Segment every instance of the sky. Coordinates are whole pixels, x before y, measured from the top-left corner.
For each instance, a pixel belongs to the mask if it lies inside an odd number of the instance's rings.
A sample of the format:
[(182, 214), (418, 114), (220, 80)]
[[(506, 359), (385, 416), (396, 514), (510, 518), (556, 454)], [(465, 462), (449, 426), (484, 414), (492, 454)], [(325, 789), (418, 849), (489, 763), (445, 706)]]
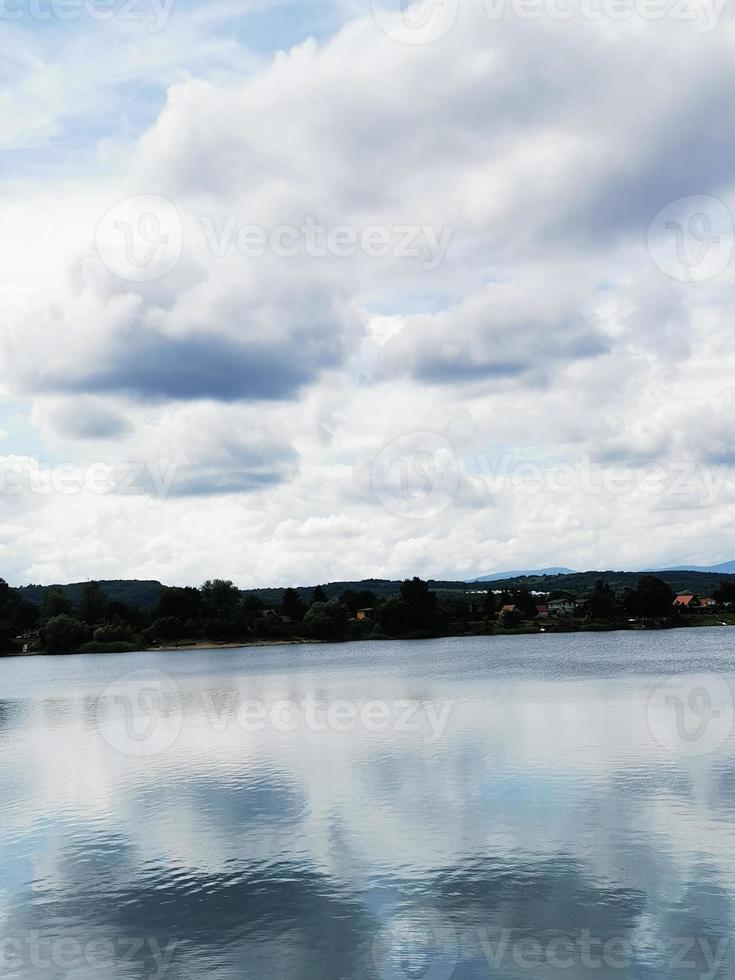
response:
[(735, 557), (734, 317), (735, 116), (732, 15), (720, 0), (420, 0), (314, 0), (0, 0), (0, 496), (0, 572), (12, 585), (130, 577), (193, 585), (218, 575), (244, 588), (411, 575), (465, 579), (508, 567), (637, 568), (720, 562)]

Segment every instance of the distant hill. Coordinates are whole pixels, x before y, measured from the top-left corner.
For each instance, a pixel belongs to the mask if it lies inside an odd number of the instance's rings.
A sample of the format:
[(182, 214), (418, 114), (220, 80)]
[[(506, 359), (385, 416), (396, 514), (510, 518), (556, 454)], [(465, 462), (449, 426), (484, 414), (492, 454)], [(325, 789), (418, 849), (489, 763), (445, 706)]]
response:
[[(618, 591), (627, 587), (634, 588), (643, 572), (606, 570), (598, 571), (577, 572), (564, 575), (538, 575), (522, 576), (492, 582), (493, 589), (514, 589), (523, 588), (533, 591), (568, 591), (578, 595), (585, 595), (592, 591), (597, 580), (601, 579)], [(689, 590), (701, 594), (707, 594), (716, 589), (722, 582), (734, 577), (723, 574), (685, 570), (665, 570), (652, 572), (666, 582), (674, 592)]]
[(735, 575), (735, 559), (710, 566), (704, 566), (688, 565), (676, 566), (662, 570), (664, 571), (690, 571), (708, 573)]
[(478, 577), (472, 580), (475, 582), (494, 582), (524, 576), (537, 576), (567, 574), (576, 574), (574, 570), (563, 566), (556, 566), (539, 569), (531, 570), (512, 570), (494, 573)]
[[(489, 587), (495, 590), (523, 588), (539, 592), (566, 591), (583, 596), (592, 591), (597, 580), (602, 579), (617, 590), (636, 586), (642, 572), (634, 571), (593, 571), (577, 572), (555, 567), (534, 572), (506, 573), (507, 577), (485, 576), (472, 581), (428, 580), (429, 587), (441, 595), (447, 596), (482, 591)], [(668, 583), (674, 592), (689, 590), (702, 594), (710, 594), (724, 581), (735, 578), (735, 562), (728, 562), (712, 568), (730, 570), (730, 574), (704, 569), (670, 569), (653, 572)], [(157, 603), (162, 585), (156, 580), (101, 580), (99, 583), (110, 599), (143, 609), (151, 608)], [(380, 599), (399, 594), (402, 580), (365, 579), (326, 583), (320, 585), (329, 598), (339, 597), (345, 590), (361, 591), (370, 590)], [(242, 596), (256, 596), (272, 606), (280, 603), (286, 587), (241, 590)], [(16, 589), (22, 596), (37, 605), (42, 604), (45, 586), (28, 585)], [(76, 604), (86, 583), (80, 582), (52, 586), (65, 594)], [(297, 590), (302, 600), (309, 601), (316, 586), (300, 586)]]
[[(100, 580), (99, 584), (111, 601), (121, 602), (137, 608), (150, 608), (158, 602), (161, 587), (161, 583), (154, 580)], [(43, 596), (48, 586), (28, 585), (16, 589), (24, 598), (37, 605), (41, 605), (43, 601)], [(49, 586), (64, 593), (73, 603), (77, 604), (81, 596), (85, 582)]]
[[(329, 598), (338, 598), (345, 590), (362, 591), (371, 591), (380, 599), (398, 594), (403, 580), (364, 579), (360, 580), (323, 583), (319, 586)], [(462, 592), (476, 590), (474, 583), (443, 580), (430, 580), (427, 581), (431, 590), (439, 592)], [(285, 587), (275, 587), (246, 590), (240, 590), (244, 596), (256, 596), (266, 603), (275, 604), (280, 602), (285, 591)], [(300, 586), (295, 589), (302, 600), (308, 601), (317, 585)]]

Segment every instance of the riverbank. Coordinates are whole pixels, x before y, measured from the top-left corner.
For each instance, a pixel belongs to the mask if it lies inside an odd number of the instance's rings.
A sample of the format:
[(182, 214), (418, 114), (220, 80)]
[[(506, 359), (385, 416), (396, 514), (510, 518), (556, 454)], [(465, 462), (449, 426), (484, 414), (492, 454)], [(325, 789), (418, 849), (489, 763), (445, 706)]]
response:
[(110, 644), (108, 649), (101, 649), (97, 643), (94, 649), (85, 648), (66, 651), (29, 650), (25, 652), (15, 651), (0, 653), (0, 658), (97, 654), (121, 654), (133, 652), (192, 652), (215, 649), (263, 648), (277, 646), (311, 646), (329, 643), (414, 640), (484, 636), (549, 635), (576, 633), (600, 633), (662, 630), (735, 626), (735, 614), (721, 613), (714, 615), (681, 616), (664, 620), (641, 620), (582, 622), (566, 619), (526, 622), (514, 627), (493, 626), (489, 628), (396, 636), (383, 635), (347, 636), (327, 640), (305, 637), (267, 638), (245, 638), (241, 640), (223, 641), (200, 639), (188, 641), (161, 643), (152, 645), (132, 644)]

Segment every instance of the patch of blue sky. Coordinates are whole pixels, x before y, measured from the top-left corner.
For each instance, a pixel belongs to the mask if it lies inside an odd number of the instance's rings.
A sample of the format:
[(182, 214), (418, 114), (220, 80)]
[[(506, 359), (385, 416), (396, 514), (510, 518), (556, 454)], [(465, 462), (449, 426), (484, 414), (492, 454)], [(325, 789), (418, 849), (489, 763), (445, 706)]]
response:
[(110, 91), (104, 107), (76, 116), (72, 108), (67, 116), (57, 120), (53, 134), (49, 137), (28, 138), (20, 145), (5, 148), (0, 156), (0, 179), (37, 179), (89, 176), (94, 176), (107, 171), (108, 166), (99, 148), (106, 140), (113, 144), (124, 144), (134, 140), (153, 124), (165, 104), (166, 89), (146, 83), (132, 81), (118, 86)]
[(394, 292), (371, 292), (362, 294), (359, 298), (360, 304), (376, 316), (407, 316), (415, 314), (432, 314), (441, 312), (454, 307), (459, 303), (459, 297), (449, 292), (439, 289), (428, 289), (424, 291), (403, 292), (397, 284)]
[(256, 54), (267, 55), (280, 50), (287, 50), (311, 37), (321, 42), (326, 40), (339, 30), (346, 19), (344, 5), (334, 0), (312, 0), (312, 2), (283, 2), (248, 13), (231, 22), (234, 34), (241, 44)]
[(7, 399), (0, 401), (0, 456), (28, 456), (48, 461), (48, 454), (37, 430), (32, 426), (30, 418), (31, 403), (23, 400)]

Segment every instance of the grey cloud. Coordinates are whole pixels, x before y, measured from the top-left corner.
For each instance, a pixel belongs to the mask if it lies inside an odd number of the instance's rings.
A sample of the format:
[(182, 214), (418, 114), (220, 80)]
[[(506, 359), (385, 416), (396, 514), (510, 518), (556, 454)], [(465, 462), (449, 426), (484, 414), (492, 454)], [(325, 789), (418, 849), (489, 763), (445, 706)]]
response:
[[(724, 195), (733, 185), (732, 159), (735, 152), (735, 108), (725, 94), (729, 89), (722, 76), (723, 64), (718, 64), (717, 71), (692, 91), (683, 94), (674, 102), (675, 111), (660, 116), (652, 125), (646, 139), (634, 143), (628, 138), (628, 151), (617, 165), (611, 165), (585, 188), (585, 175), (581, 174), (578, 189), (566, 197), (547, 226), (546, 235), (559, 241), (563, 248), (593, 242), (604, 247), (621, 236), (642, 237), (651, 221), (661, 208), (679, 198), (691, 195)], [(718, 124), (712, 126), (712, 112), (716, 105)]]
[(186, 497), (222, 495), (226, 494), (255, 492), (285, 482), (295, 474), (299, 458), (298, 453), (287, 445), (272, 445), (260, 447), (253, 447), (229, 443), (219, 447), (216, 459), (181, 466), (177, 470), (170, 490), (171, 496)]
[(540, 288), (536, 284), (528, 288), (528, 295), (513, 285), (492, 287), (471, 297), (456, 311), (433, 315), (419, 315), (407, 318), (405, 328), (389, 341), (381, 353), (378, 371), (386, 376), (407, 375), (424, 383), (444, 385), (499, 379), (518, 379), (526, 376), (537, 383), (545, 379), (552, 366), (603, 355), (610, 347), (594, 320), (560, 307), (559, 301), (548, 296), (549, 308), (529, 312), (528, 308), (539, 307), (538, 301), (532, 294)]
[(135, 479), (120, 484), (119, 492), (130, 495), (144, 494), (154, 497), (199, 497), (256, 492), (288, 481), (296, 475), (300, 457), (295, 449), (276, 435), (257, 425), (257, 420), (217, 405), (210, 405), (202, 411), (188, 408), (158, 425), (154, 443), (145, 448), (139, 459), (145, 459), (145, 463), (134, 466)]
[(253, 342), (240, 342), (218, 335), (201, 332), (182, 337), (171, 337), (149, 330), (140, 330), (119, 338), (105, 357), (105, 363), (71, 378), (52, 377), (44, 380), (50, 390), (106, 394), (122, 394), (146, 400), (180, 400), (211, 399), (224, 402), (293, 399), (303, 385), (314, 379), (322, 365), (336, 364), (338, 360), (338, 347), (319, 346), (312, 350), (296, 337), (281, 345)]
[(118, 438), (132, 432), (132, 425), (128, 419), (109, 410), (98, 404), (91, 405), (72, 402), (63, 406), (54, 414), (53, 421), (55, 429), (63, 435), (81, 439), (97, 440)]
[(424, 352), (414, 367), (414, 377), (418, 380), (430, 383), (443, 384), (498, 378), (514, 378), (543, 368), (545, 361), (567, 358), (573, 360), (598, 356), (606, 352), (608, 348), (601, 338), (582, 336), (569, 343), (542, 345), (536, 353), (530, 350), (518, 358), (504, 358), (502, 352), (495, 357), (476, 352), (470, 346), (460, 353), (443, 356), (439, 349)]

